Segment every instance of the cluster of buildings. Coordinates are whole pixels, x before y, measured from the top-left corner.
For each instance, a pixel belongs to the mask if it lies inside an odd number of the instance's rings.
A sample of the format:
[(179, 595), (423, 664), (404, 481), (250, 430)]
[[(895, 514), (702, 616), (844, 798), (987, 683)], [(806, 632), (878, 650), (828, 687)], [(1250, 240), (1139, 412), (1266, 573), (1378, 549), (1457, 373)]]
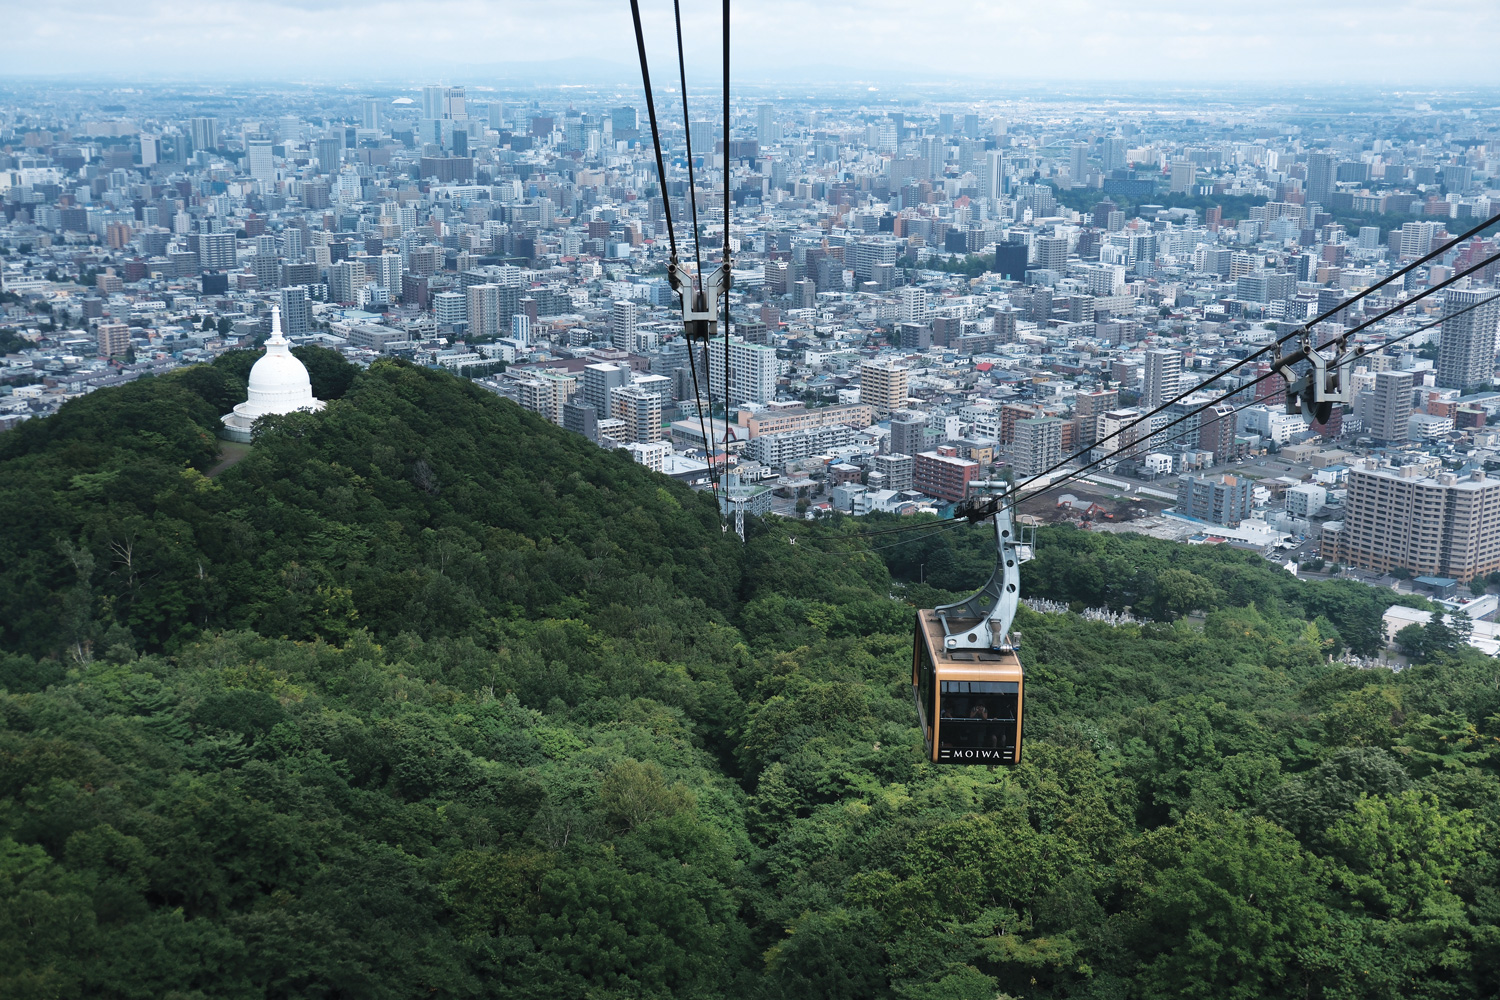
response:
[[(1199, 393), (1176, 398), (1317, 315), (1320, 343), (1492, 256), (1500, 240), (1469, 238), (1357, 303), (1352, 297), (1500, 209), (1494, 112), (1439, 112), (1378, 94), (1360, 116), (1256, 107), (996, 101), (878, 105), (869, 96), (737, 102), (726, 124), (709, 107), (687, 124), (664, 120), (665, 191), (659, 183), (643, 106), (585, 89), (513, 92), (438, 84), (355, 99), (343, 91), (226, 91), (211, 99), (152, 89), (82, 101), (37, 88), (0, 107), (0, 350), (0, 428), (51, 410), (73, 395), (259, 342), (276, 307), (287, 342), (324, 344), (361, 363), (392, 354), (467, 376), (545, 419), (696, 485), (732, 473), (731, 504), (756, 512), (941, 510), (985, 482), (1047, 475), (1072, 456), (1105, 459), (1099, 471), (1124, 483), (1148, 482), (1182, 517), (1232, 532), (1248, 521), (1310, 537), (1343, 564), (1471, 577), (1499, 569), (1500, 514), (1490, 501), (1500, 477), (1494, 293), (1498, 264), (1353, 337), (1368, 349), (1352, 373), (1356, 401), (1320, 425), (1284, 412), (1282, 384), (1262, 358)], [(668, 207), (686, 258), (715, 266), (726, 243), (734, 253), (729, 332), (710, 345), (686, 343), (666, 275)], [(687, 140), (691, 137), (698, 191), (689, 192)], [(686, 223), (693, 200), (703, 223), (695, 241)], [(1389, 342), (1434, 319), (1439, 327), (1387, 347)]]

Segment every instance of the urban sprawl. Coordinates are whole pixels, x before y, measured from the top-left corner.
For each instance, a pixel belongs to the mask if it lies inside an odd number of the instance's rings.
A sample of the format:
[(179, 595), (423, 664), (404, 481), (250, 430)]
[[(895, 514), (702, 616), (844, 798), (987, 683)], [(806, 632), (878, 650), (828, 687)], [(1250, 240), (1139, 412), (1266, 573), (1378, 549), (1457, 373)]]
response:
[[(1353, 336), (1352, 399), (1320, 424), (1288, 411), (1268, 354), (1146, 419), (1142, 417), (1317, 316), (1320, 345), (1496, 254), (1500, 239), (1467, 239), (1346, 309), (1342, 303), (1500, 210), (1500, 115), (1390, 92), (1327, 108), (1267, 99), (884, 99), (880, 94), (736, 97), (726, 141), (716, 94), (693, 95), (703, 120), (661, 122), (668, 177), (662, 192), (640, 93), (582, 88), (510, 92), (433, 84), (362, 97), (350, 90), (13, 88), (0, 104), (1, 304), (0, 429), (46, 414), (81, 393), (257, 345), (270, 333), (273, 306), (291, 343), (332, 347), (360, 365), (386, 355), (451, 370), (551, 421), (718, 495), (725, 508), (792, 517), (939, 512), (999, 479), (1030, 485), (1027, 515), (1089, 527), (1257, 547), (1302, 574), (1339, 574), (1462, 600), (1500, 569), (1500, 442), (1494, 263)], [(729, 337), (690, 351), (667, 272), (669, 212), (685, 264), (715, 268), (727, 238), (732, 258)], [(1106, 454), (1109, 459), (1049, 492), (1041, 487)]]

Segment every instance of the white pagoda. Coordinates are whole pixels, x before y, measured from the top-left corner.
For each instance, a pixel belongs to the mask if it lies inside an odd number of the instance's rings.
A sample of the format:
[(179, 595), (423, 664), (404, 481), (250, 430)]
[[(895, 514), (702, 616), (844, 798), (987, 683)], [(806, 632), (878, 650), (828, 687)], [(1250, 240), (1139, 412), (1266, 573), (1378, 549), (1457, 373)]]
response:
[(279, 308), (272, 307), (272, 336), (265, 342), (265, 354), (255, 363), (249, 375), (247, 400), (237, 405), (232, 412), (223, 416), (223, 436), (232, 441), (250, 442), (253, 423), (262, 415), (321, 410), (325, 404), (313, 396), (307, 369), (291, 352), (291, 346), (282, 333)]

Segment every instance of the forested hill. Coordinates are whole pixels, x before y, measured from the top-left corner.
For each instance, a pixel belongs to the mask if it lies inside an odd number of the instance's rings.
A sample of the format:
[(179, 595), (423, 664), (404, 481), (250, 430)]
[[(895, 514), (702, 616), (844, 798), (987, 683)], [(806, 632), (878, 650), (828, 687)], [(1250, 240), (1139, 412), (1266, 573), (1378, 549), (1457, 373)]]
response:
[(1135, 613), (1146, 621), (1115, 627), (1068, 614), (1021, 613), (1028, 673), (1028, 743), (1021, 767), (936, 769), (922, 763), (909, 694), (911, 610), (983, 582), (994, 551), (986, 530), (959, 528), (878, 550), (856, 534), (870, 523), (752, 523), (748, 546), (721, 531), (713, 502), (447, 375), (384, 361), (359, 374), (317, 351), (304, 353), (326, 411), (275, 418), (242, 462), (218, 471), (217, 418), (244, 395), (245, 356), (95, 393), (0, 439), (0, 996), (142, 998), (859, 998), (1478, 997), (1500, 995), (1500, 759), (1497, 666), (1435, 627), (1418, 664), (1399, 673), (1351, 668), (1329, 657), (1375, 649), (1387, 595), (1352, 584), (1304, 584), (1247, 553), (1061, 530), (1048, 532), (1024, 579), (1028, 594)]

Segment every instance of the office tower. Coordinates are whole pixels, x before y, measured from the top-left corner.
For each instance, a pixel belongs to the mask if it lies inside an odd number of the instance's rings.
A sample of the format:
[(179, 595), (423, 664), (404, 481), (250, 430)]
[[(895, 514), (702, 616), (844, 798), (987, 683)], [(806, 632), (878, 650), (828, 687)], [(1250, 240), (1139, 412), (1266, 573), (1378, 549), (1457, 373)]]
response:
[(1020, 420), (1015, 423), (1014, 440), (1011, 449), (1012, 464), (1020, 475), (1037, 476), (1061, 461), (1062, 427), (1064, 422), (1054, 417), (1034, 417)]
[(611, 130), (618, 136), (622, 133), (633, 133), (639, 129), (639, 120), (637, 108), (631, 106), (622, 106), (611, 109), (610, 116)]
[(246, 171), (251, 177), (261, 181), (274, 182), (276, 177), (272, 148), (273, 144), (270, 140), (254, 139), (246, 141)]
[(324, 137), (315, 140), (313, 144), (313, 153), (318, 162), (318, 173), (337, 173), (341, 161), (343, 145), (342, 139), (337, 137)]
[(445, 88), (440, 85), (429, 85), (422, 88), (422, 118), (427, 119), (441, 119), (444, 115), (444, 104)]
[(979, 139), (979, 116), (976, 114), (966, 114), (964, 117), (964, 135), (971, 139)]
[[(1457, 389), (1467, 394), (1492, 381), (1494, 376), (1497, 328), (1500, 324), (1500, 303), (1492, 289), (1450, 289), (1445, 293), (1444, 316), (1441, 332), (1436, 383), (1439, 387)], [(1460, 315), (1453, 315), (1460, 310), (1484, 302)]]
[(1309, 153), (1307, 163), (1306, 197), (1308, 202), (1328, 206), (1334, 188), (1335, 164), (1332, 155), (1324, 153)]
[[(766, 403), (774, 400), (780, 368), (775, 349), (767, 346), (746, 343), (738, 338), (733, 338), (730, 343), (729, 358), (728, 399), (731, 407), (747, 402)], [(724, 399), (725, 388), (724, 350), (709, 350), (709, 381), (710, 399)]]
[(1172, 193), (1191, 193), (1192, 189), (1196, 182), (1196, 164), (1186, 160), (1178, 160), (1172, 162), (1171, 184), (1170, 189)]
[(1342, 526), (1325, 549), (1324, 556), (1344, 564), (1381, 572), (1401, 567), (1416, 576), (1444, 577), (1464, 581), (1500, 570), (1500, 479), (1477, 469), (1465, 476), (1444, 472), (1433, 478), (1422, 477), (1420, 467), (1388, 468), (1366, 460), (1350, 469)]
[(192, 144), (194, 150), (214, 150), (218, 148), (218, 137), (219, 131), (218, 118), (211, 116), (203, 116), (190, 118), (190, 133)]
[(443, 103), (443, 117), (452, 120), (458, 121), (467, 119), (466, 104), (466, 95), (464, 86), (447, 88), (444, 94)]
[(617, 350), (632, 352), (636, 351), (636, 336), (637, 308), (635, 302), (628, 300), (618, 300), (613, 303), (610, 319), (610, 341)]
[(234, 268), (237, 264), (236, 241), (233, 233), (219, 232), (221, 233), (198, 233), (198, 251), (200, 268), (207, 270), (225, 270)]
[(988, 150), (985, 154), (983, 173), (981, 180), (981, 192), (984, 197), (997, 201), (1005, 194), (1006, 167), (1003, 152), (999, 150)]
[(634, 385), (627, 385), (610, 390), (611, 415), (614, 419), (623, 420), (626, 425), (626, 441), (646, 443), (658, 440), (663, 437), (661, 413), (662, 401), (658, 394)]
[(157, 163), (161, 157), (161, 138), (144, 134), (140, 135), (141, 167), (149, 167)]
[(311, 332), (312, 320), (311, 304), (306, 287), (302, 286), (281, 288), (279, 297), (281, 316), (284, 335), (290, 339), (305, 337)]
[(865, 361), (860, 368), (860, 401), (875, 408), (877, 416), (885, 416), (904, 407), (909, 390), (909, 370), (886, 361)]
[(1381, 229), (1377, 226), (1360, 226), (1358, 234), (1358, 247), (1362, 250), (1379, 250), (1381, 243)]
[(939, 113), (938, 134), (944, 136), (948, 136), (953, 134), (954, 124), (954, 114), (950, 113)]
[(757, 108), (757, 139), (761, 145), (768, 145), (780, 137), (775, 133), (774, 106), (764, 103)]
[(1182, 374), (1182, 353), (1176, 350), (1158, 349), (1146, 352), (1142, 405), (1149, 409), (1153, 409), (1165, 403), (1179, 393)]
[(1073, 143), (1071, 151), (1070, 164), (1070, 176), (1075, 187), (1083, 184), (1088, 170), (1089, 144), (1082, 142)]
[(926, 323), (929, 318), (928, 294), (926, 289), (918, 287), (907, 287), (902, 289), (901, 294), (900, 321), (904, 323)]
[(360, 102), (361, 110), (362, 128), (370, 130), (377, 130), (381, 128), (381, 100), (377, 98), (362, 98)]
[(1376, 374), (1371, 424), (1368, 430), (1373, 438), (1387, 442), (1405, 441), (1409, 435), (1408, 423), (1412, 413), (1412, 396), (1414, 377), (1412, 371), (1383, 371)]
[(1102, 152), (1102, 167), (1105, 173), (1124, 168), (1126, 164), (1126, 143), (1124, 137), (1112, 136), (1104, 140)]
[(593, 408), (596, 414), (604, 415), (601, 419), (612, 418), (613, 409), (611, 401), (611, 392), (629, 384), (630, 368), (623, 366), (596, 363), (585, 366), (583, 370), (582, 402)]

